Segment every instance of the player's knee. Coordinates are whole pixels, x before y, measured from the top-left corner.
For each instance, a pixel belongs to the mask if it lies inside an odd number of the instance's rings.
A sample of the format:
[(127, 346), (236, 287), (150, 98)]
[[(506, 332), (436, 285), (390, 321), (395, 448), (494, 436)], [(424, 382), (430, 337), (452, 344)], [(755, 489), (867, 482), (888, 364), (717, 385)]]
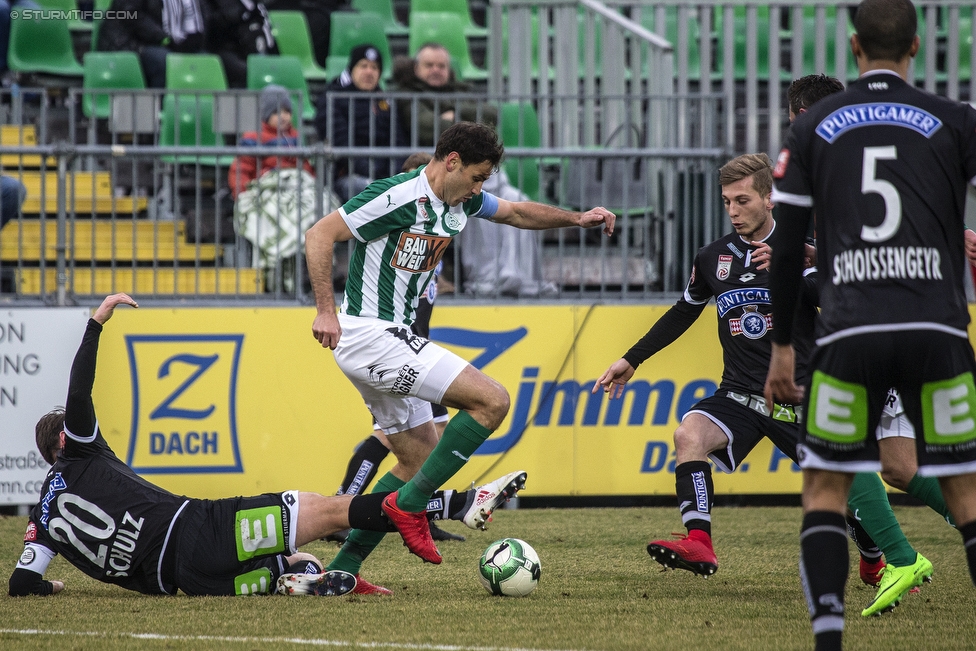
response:
[(701, 445), (701, 437), (697, 431), (684, 425), (679, 425), (674, 434), (675, 453), (679, 458), (687, 456), (699, 456)]
[(493, 381), (485, 396), (485, 407), (483, 412), (488, 422), (488, 428), (493, 430), (498, 427), (507, 415), (510, 408), (510, 397), (506, 389), (500, 384)]
[(907, 490), (908, 485), (915, 473), (912, 469), (899, 467), (893, 468), (886, 468), (882, 471), (881, 476), (884, 482), (888, 485), (903, 491)]

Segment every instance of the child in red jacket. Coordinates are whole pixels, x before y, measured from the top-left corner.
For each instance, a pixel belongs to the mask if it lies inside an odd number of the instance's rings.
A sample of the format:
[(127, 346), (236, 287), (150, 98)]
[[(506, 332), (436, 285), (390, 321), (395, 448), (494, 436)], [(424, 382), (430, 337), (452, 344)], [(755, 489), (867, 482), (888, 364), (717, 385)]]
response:
[[(272, 84), (265, 87), (260, 95), (259, 104), (262, 122), (260, 138), (255, 131), (245, 132), (238, 142), (238, 146), (298, 147), (298, 133), (292, 123), (292, 102), (287, 90), (281, 86)], [(238, 156), (229, 167), (228, 180), (232, 195), (236, 199), (240, 193), (244, 191), (249, 183), (259, 178), (270, 170), (296, 168), (298, 163), (296, 157), (266, 156), (260, 158), (248, 156)], [(303, 169), (314, 176), (313, 168), (308, 160), (303, 160)]]

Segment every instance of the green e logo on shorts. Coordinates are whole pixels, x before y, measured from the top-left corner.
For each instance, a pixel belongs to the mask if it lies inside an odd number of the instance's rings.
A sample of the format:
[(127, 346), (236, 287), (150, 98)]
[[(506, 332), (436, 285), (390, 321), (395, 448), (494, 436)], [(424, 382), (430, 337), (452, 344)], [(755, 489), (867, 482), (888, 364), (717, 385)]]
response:
[(921, 394), (923, 415), (924, 439), (926, 443), (934, 445), (949, 445), (961, 443), (976, 438), (976, 391), (971, 373), (965, 373), (951, 379), (923, 384)]
[(867, 392), (865, 387), (857, 384), (845, 382), (819, 371), (815, 371), (812, 378), (809, 408), (811, 413), (807, 413), (807, 432), (819, 438), (836, 443), (851, 444), (865, 441), (867, 432)]
[(286, 543), (284, 539), (282, 523), (282, 509), (278, 505), (238, 511), (236, 515), (236, 542), (239, 561), (244, 561), (257, 556), (262, 556), (284, 552)]
[(234, 578), (235, 588), (235, 595), (267, 594), (270, 590), (271, 584), (271, 573), (269, 569), (265, 568), (261, 568), (238, 576)]

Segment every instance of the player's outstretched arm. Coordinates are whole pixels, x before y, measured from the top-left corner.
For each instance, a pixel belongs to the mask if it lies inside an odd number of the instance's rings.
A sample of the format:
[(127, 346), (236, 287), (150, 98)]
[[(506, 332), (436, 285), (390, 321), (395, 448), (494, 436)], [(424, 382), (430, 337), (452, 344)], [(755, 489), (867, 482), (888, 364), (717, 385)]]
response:
[(34, 595), (45, 596), (60, 593), (65, 587), (64, 582), (57, 580), (45, 581), (42, 574), (22, 568), (16, 568), (11, 575), (8, 585), (8, 594), (12, 597)]
[(624, 391), (624, 386), (634, 374), (636, 369), (628, 362), (623, 357), (612, 364), (596, 381), (590, 393), (596, 393), (601, 386), (604, 392), (609, 394), (610, 399), (621, 397)]
[(96, 310), (92, 318), (103, 326), (112, 316), (116, 307), (121, 304), (129, 305), (138, 309), (138, 303), (125, 293), (116, 293), (105, 298), (100, 306)]
[(317, 310), (312, 329), (313, 337), (324, 347), (335, 349), (341, 335), (341, 331), (336, 314), (332, 274), (334, 250), (334, 245), (338, 242), (348, 241), (353, 235), (338, 211), (333, 211), (315, 224), (306, 231), (305, 248), (309, 277), (315, 298)]
[(575, 226), (586, 228), (603, 225), (603, 231), (607, 236), (612, 235), (615, 223), (615, 214), (602, 207), (596, 207), (583, 213), (565, 210), (557, 207), (531, 201), (513, 202), (498, 198), (499, 207), (491, 220), (527, 230), (541, 230)]

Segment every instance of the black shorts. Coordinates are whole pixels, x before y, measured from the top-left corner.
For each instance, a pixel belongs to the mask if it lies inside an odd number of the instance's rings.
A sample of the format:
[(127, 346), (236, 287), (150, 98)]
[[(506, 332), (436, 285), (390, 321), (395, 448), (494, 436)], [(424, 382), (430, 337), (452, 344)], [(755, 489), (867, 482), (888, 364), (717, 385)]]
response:
[(889, 387), (899, 390), (906, 414), (916, 430), (916, 444), (919, 474), (923, 476), (955, 475), (976, 472), (976, 390), (974, 384), (976, 365), (968, 339), (935, 330), (903, 330), (852, 335), (831, 342), (815, 350), (812, 362), (813, 373), (806, 395), (806, 425), (799, 451), (801, 467), (848, 472), (874, 472), (880, 469), (876, 432)]
[(800, 425), (792, 407), (778, 405), (774, 418), (769, 415), (762, 396), (720, 390), (713, 395), (698, 402), (685, 414), (698, 413), (708, 418), (725, 432), (729, 442), (725, 448), (709, 454), (710, 458), (722, 472), (732, 473), (763, 438), (767, 438), (781, 451), (796, 463), (797, 457), (796, 448), (800, 433)]
[(271, 493), (253, 497), (240, 497), (217, 500), (192, 500), (176, 523), (172, 542), (176, 544), (174, 576), (177, 587), (188, 595), (219, 595), (262, 594), (273, 592), (277, 580), (287, 567), (285, 557), (295, 553), (295, 530), (297, 526), (297, 490), (283, 493)]

